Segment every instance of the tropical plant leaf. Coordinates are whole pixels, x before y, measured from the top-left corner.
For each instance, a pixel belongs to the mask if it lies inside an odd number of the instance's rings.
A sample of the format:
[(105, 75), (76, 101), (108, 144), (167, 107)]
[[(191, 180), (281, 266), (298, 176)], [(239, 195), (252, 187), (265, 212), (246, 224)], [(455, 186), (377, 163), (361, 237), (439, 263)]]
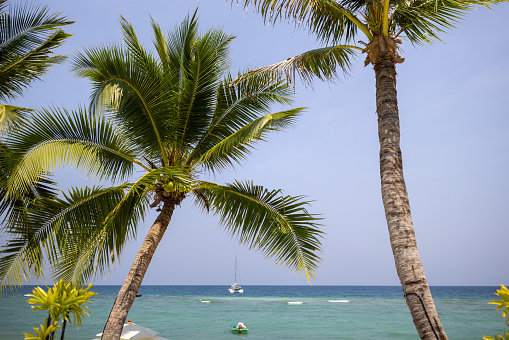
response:
[[(211, 203), (212, 209), (220, 216), (222, 225), (231, 236), (236, 238), (240, 243), (252, 248), (261, 250), (268, 257), (274, 259), (276, 263), (284, 265), (292, 270), (306, 274), (307, 278), (314, 277), (316, 269), (320, 261), (317, 252), (321, 251), (321, 244), (319, 239), (323, 233), (318, 229), (320, 217), (309, 213), (306, 209), (310, 202), (304, 200), (302, 196), (293, 197), (288, 195), (282, 195), (281, 190), (268, 190), (248, 182), (237, 182), (223, 186), (211, 183), (202, 182), (201, 192)], [(200, 200), (196, 200), (196, 204), (202, 204)]]
[(304, 108), (297, 108), (289, 110), (275, 113), (264, 116), (257, 119), (224, 138), (204, 153), (195, 163), (213, 172), (219, 171), (233, 165), (235, 162), (240, 164), (250, 153), (250, 149), (254, 147), (253, 144), (258, 141), (263, 141), (268, 132), (277, 131), (281, 131), (292, 125)]
[(489, 303), (498, 305), (496, 309), (497, 311), (501, 309), (503, 309), (503, 317), (507, 316), (507, 320), (509, 323), (509, 289), (503, 285), (501, 285), (501, 287), (495, 294), (501, 298), (503, 300), (493, 300)]
[(66, 40), (70, 35), (61, 30), (60, 27), (74, 23), (58, 13), (52, 15), (47, 7), (20, 3), (12, 5), (5, 1), (0, 9), (0, 100), (12, 98), (19, 94), (35, 80), (39, 79), (51, 65), (61, 63), (64, 59), (62, 55), (48, 56)]
[[(77, 256), (92, 243), (99, 233), (105, 234), (102, 239), (102, 246), (107, 248), (108, 261), (114, 262), (115, 256), (121, 253), (125, 241), (135, 236), (136, 225), (139, 220), (143, 218), (147, 203), (144, 194), (131, 197), (128, 203), (123, 202), (126, 191), (131, 187), (125, 184), (120, 186), (105, 188), (98, 187), (79, 189), (73, 189), (64, 194), (64, 198), (42, 199), (38, 200), (36, 205), (18, 211), (10, 216), (7, 222), (7, 232), (11, 236), (9, 241), (1, 252), (0, 265), (0, 285), (19, 285), (23, 277), (30, 277), (30, 273), (34, 274), (36, 278), (43, 276), (41, 262), (45, 256), (56, 272), (55, 276), (78, 282), (85, 277), (89, 277), (93, 272), (93, 267), (76, 268)], [(122, 214), (122, 218), (111, 218), (106, 232), (102, 231), (104, 222), (115, 208)], [(125, 203), (120, 209), (116, 206), (121, 202)], [(89, 261), (93, 263), (93, 256)]]
[(18, 192), (28, 192), (31, 185), (38, 180), (41, 176), (70, 163), (86, 174), (100, 178), (108, 178), (113, 180), (127, 178), (132, 172), (134, 163), (144, 167), (142, 163), (134, 158), (135, 154), (131, 142), (117, 132), (113, 124), (100, 117), (95, 116), (82, 109), (77, 110), (71, 113), (66, 110), (55, 109), (51, 111), (44, 109), (33, 116), (31, 122), (16, 134), (11, 134), (5, 142), (10, 152), (9, 166), (10, 170), (6, 183), (5, 189), (11, 196)]
[(337, 77), (337, 68), (339, 67), (343, 72), (343, 74), (347, 74), (351, 68), (351, 58), (354, 54), (356, 49), (361, 50), (358, 47), (346, 45), (340, 45), (338, 46), (324, 47), (306, 52), (275, 64), (254, 69), (234, 79), (233, 84), (241, 82), (248, 78), (262, 76), (278, 79), (285, 78), (291, 83), (295, 83), (296, 74), (306, 85), (312, 85), (313, 78), (317, 77), (322, 80), (326, 80), (330, 81)]
[(215, 109), (207, 130), (201, 137), (187, 157), (184, 164), (190, 164), (198, 159), (206, 152), (239, 129), (251, 123), (256, 119), (268, 113), (272, 104), (289, 104), (293, 101), (289, 98), (293, 92), (284, 81), (275, 81), (269, 77), (252, 77), (234, 85), (228, 85), (232, 83), (232, 77), (228, 76), (218, 87), (216, 96)]
[(343, 38), (347, 43), (354, 40), (358, 28), (366, 29), (354, 12), (349, 9), (348, 2), (340, 2), (332, 0), (243, 0), (244, 6), (248, 7), (251, 3), (257, 11), (263, 16), (265, 23), (275, 23), (279, 20), (285, 20), (292, 21), (298, 26), (306, 26), (313, 32), (317, 34), (318, 39), (326, 43), (338, 44)]
[(23, 118), (27, 116), (32, 110), (30, 109), (8, 105), (0, 104), (0, 136), (11, 131), (15, 131), (20, 128), (23, 121)]

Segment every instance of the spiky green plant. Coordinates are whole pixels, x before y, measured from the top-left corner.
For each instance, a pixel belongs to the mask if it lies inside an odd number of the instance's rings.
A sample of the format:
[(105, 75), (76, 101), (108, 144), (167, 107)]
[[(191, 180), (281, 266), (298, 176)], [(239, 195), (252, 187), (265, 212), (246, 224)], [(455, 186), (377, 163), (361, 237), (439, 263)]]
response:
[(144, 241), (114, 305), (103, 335), (103, 339), (118, 338), (127, 315), (154, 253), (169, 223), (174, 210), (185, 198), (193, 197), (197, 205), (220, 216), (222, 224), (230, 235), (249, 247), (261, 250), (267, 257), (309, 277), (314, 276), (319, 259), (321, 233), (317, 223), (319, 218), (305, 210), (309, 203), (302, 196), (294, 197), (284, 194), (279, 190), (269, 190), (248, 181), (222, 185), (200, 179), (202, 174), (220, 172), (242, 162), (250, 153), (257, 142), (265, 139), (269, 133), (284, 130), (291, 126), (303, 109), (299, 108), (270, 113), (271, 106), (291, 103), (292, 90), (283, 82), (259, 78), (231, 85), (229, 47), (233, 37), (213, 28), (200, 35), (195, 12), (166, 36), (156, 22), (152, 21), (154, 55), (141, 45), (132, 26), (122, 19), (123, 45), (104, 45), (86, 50), (74, 58), (73, 67), (76, 74), (92, 81), (91, 110), (81, 109), (72, 112), (56, 109), (37, 112), (23, 132), (8, 139), (9, 147), (13, 150), (7, 190), (27, 190), (33, 182), (57, 168), (69, 164), (88, 175), (122, 184), (103, 187), (73, 189), (60, 198), (38, 200), (38, 205), (19, 211), (8, 221), (12, 237), (0, 260), (0, 277), (3, 283), (12, 281), (26, 271), (39, 272), (44, 250), (58, 277), (79, 282), (97, 273), (104, 273), (120, 254), (127, 240), (135, 236), (138, 224), (149, 208), (156, 208), (160, 212)]
[[(495, 294), (501, 298), (501, 300), (494, 300), (490, 301), (490, 304), (498, 305), (496, 309), (497, 311), (503, 309), (502, 317), (507, 317), (506, 323), (509, 327), (509, 289), (502, 284), (501, 287)], [(509, 340), (509, 334), (507, 330), (502, 334), (498, 334), (493, 337), (487, 336), (483, 336), (483, 340)]]
[(58, 323), (62, 320), (62, 327), (60, 339), (64, 339), (65, 331), (67, 323), (71, 320), (69, 316), (72, 315), (72, 323), (78, 330), (81, 325), (83, 319), (91, 313), (89, 308), (83, 304), (90, 302), (90, 298), (98, 294), (88, 290), (93, 286), (89, 283), (88, 287), (76, 286), (71, 283), (67, 283), (61, 280), (54, 284), (53, 288), (49, 287), (47, 291), (40, 287), (35, 287), (31, 293), (27, 295), (31, 297), (27, 302), (30, 304), (33, 311), (47, 310), (49, 314), (45, 321), (44, 326), (40, 324), (40, 328), (33, 328), (36, 334), (24, 333), (26, 339), (37, 339), (44, 340), (48, 338), (54, 339), (56, 330), (61, 327)]

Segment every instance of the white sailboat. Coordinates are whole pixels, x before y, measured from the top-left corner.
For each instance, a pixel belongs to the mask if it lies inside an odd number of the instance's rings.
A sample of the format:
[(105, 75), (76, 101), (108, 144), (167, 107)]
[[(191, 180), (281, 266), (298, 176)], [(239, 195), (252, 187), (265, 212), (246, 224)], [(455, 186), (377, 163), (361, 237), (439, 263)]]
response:
[(243, 288), (239, 285), (237, 283), (237, 255), (235, 258), (235, 280), (233, 285), (231, 285), (229, 289), (230, 293), (243, 293)]

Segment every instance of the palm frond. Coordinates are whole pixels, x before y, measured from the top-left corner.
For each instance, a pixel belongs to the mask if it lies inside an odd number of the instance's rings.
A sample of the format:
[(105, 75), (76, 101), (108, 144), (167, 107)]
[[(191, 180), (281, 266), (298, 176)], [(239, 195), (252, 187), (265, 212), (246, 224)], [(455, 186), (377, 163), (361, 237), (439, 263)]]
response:
[(220, 216), (222, 224), (230, 236), (252, 249), (259, 249), (268, 257), (274, 259), (277, 264), (281, 264), (295, 271), (305, 273), (308, 279), (315, 276), (320, 259), (317, 253), (321, 251), (321, 244), (319, 239), (323, 233), (318, 229), (320, 218), (305, 209), (310, 203), (304, 200), (302, 196), (295, 197), (282, 194), (280, 190), (268, 190), (248, 182), (237, 182), (224, 186), (211, 183), (202, 182), (201, 191), (211, 203), (212, 209)]
[(14, 131), (20, 128), (21, 124), (26, 116), (34, 110), (25, 108), (8, 105), (0, 104), (0, 136), (10, 131)]
[(57, 239), (59, 252), (51, 260), (55, 278), (78, 283), (85, 282), (94, 276), (104, 276), (120, 258), (122, 251), (128, 240), (136, 238), (136, 228), (144, 218), (149, 198), (145, 191), (138, 191), (133, 195), (132, 184), (126, 184), (118, 187), (105, 189), (116, 195), (109, 200), (107, 205), (98, 199), (90, 203), (86, 203), (87, 210), (91, 217), (90, 220), (77, 220), (72, 229), (65, 231), (71, 233), (62, 235)]
[(250, 77), (269, 76), (275, 79), (287, 78), (290, 83), (294, 83), (296, 79), (297, 74), (305, 84), (311, 85), (313, 78), (317, 77), (322, 80), (326, 80), (330, 81), (337, 77), (337, 70), (338, 66), (342, 70), (344, 74), (347, 74), (351, 68), (351, 58), (359, 47), (347, 45), (341, 45), (337, 46), (325, 47), (309, 51), (275, 64), (259, 68), (254, 69), (234, 79), (233, 84), (240, 82)]
[(466, 17), (469, 11), (473, 9), (475, 5), (483, 6), (488, 8), (492, 5), (504, 2), (504, 0), (447, 0), (443, 1), (429, 0), (412, 0), (413, 1), (392, 0), (397, 7), (392, 17), (393, 25), (400, 28), (414, 45), (428, 44), (440, 40), (439, 33), (445, 33), (452, 29), (456, 28), (458, 23)]
[(30, 121), (16, 134), (10, 134), (6, 142), (11, 154), (9, 161), (9, 174), (5, 190), (14, 195), (18, 192), (26, 192), (32, 183), (37, 181), (40, 175), (49, 173), (53, 170), (71, 163), (78, 169), (98, 178), (108, 178), (114, 180), (126, 178), (132, 173), (134, 164), (144, 165), (135, 159), (136, 155), (129, 140), (117, 133), (113, 124), (82, 109), (71, 112), (54, 108), (52, 111), (44, 109), (35, 114)]
[(255, 120), (222, 139), (215, 145), (205, 152), (193, 165), (203, 167), (210, 171), (220, 171), (236, 163), (240, 163), (248, 154), (249, 155), (254, 143), (258, 141), (263, 141), (267, 133), (274, 131), (283, 131), (292, 125), (304, 108), (297, 108), (266, 115)]
[(2, 12), (0, 16), (0, 100), (14, 97), (22, 92), (31, 82), (40, 78), (50, 66), (63, 62), (64, 57), (59, 55), (50, 57), (49, 55), (71, 35), (64, 32), (60, 27), (74, 23), (58, 13), (51, 14), (47, 7), (21, 4), (10, 5), (7, 13)]
[(291, 95), (294, 93), (291, 88), (287, 86), (286, 82), (275, 80), (267, 76), (252, 77), (234, 85), (229, 85), (233, 82), (230, 74), (217, 88), (216, 99), (212, 119), (207, 129), (186, 159), (185, 164), (190, 164), (206, 152), (239, 129), (251, 123), (262, 115), (266, 115), (269, 111), (272, 104), (279, 104), (283, 105), (292, 103)]
[[(58, 278), (79, 282), (83, 282), (93, 275), (104, 275), (115, 261), (115, 257), (119, 257), (127, 239), (126, 236), (130, 236), (131, 230), (135, 231), (136, 222), (142, 218), (149, 202), (150, 192), (164, 186), (159, 184), (161, 180), (174, 182), (176, 188), (185, 191), (192, 190), (193, 181), (189, 176), (187, 167), (164, 167), (166, 168), (155, 169), (143, 176), (135, 182), (124, 186), (125, 190), (122, 196), (116, 200), (105, 210), (101, 211), (101, 215), (96, 219), (94, 233), (88, 237), (79, 236), (81, 240), (87, 240), (77, 247), (77, 242), (70, 242), (59, 255), (63, 258), (51, 262), (56, 263), (55, 274)], [(86, 225), (82, 225), (87, 230), (91, 229)]]
[(296, 26), (306, 26), (317, 35), (318, 39), (325, 43), (337, 44), (341, 41), (351, 42), (355, 37), (359, 28), (370, 38), (370, 34), (366, 27), (357, 16), (355, 11), (351, 10), (347, 3), (333, 0), (243, 0), (244, 6), (248, 7), (251, 3), (257, 11), (263, 16), (265, 23), (275, 23), (279, 20), (295, 21)]
[[(75, 256), (93, 240), (98, 229), (102, 228), (102, 222), (123, 198), (127, 185), (122, 185), (117, 187), (103, 188), (99, 187), (79, 189), (72, 189), (60, 199), (55, 197), (38, 199), (36, 204), (17, 210), (9, 216), (6, 225), (7, 232), (11, 237), (1, 252), (0, 265), (0, 286), (9, 285), (19, 285), (23, 277), (27, 278), (32, 274), (39, 278), (42, 274), (42, 262), (45, 255), (50, 264), (59, 269), (58, 274), (71, 278), (69, 271), (63, 271), (63, 267), (67, 269), (73, 268)], [(109, 227), (108, 243), (110, 252), (119, 253), (126, 238), (134, 236), (134, 229), (137, 220), (143, 217), (143, 208), (146, 204), (135, 204), (130, 206), (131, 210), (124, 209), (122, 219), (118, 219)], [(78, 270), (86, 271), (84, 267)]]
[(218, 85), (230, 66), (229, 55), (229, 45), (234, 37), (216, 29), (211, 29), (194, 41), (189, 56), (183, 56), (183, 63), (182, 74), (178, 104), (177, 130), (174, 145), (184, 150), (191, 149), (206, 131), (212, 118), (212, 110)]
[(157, 69), (146, 68), (144, 64), (137, 63), (129, 51), (114, 45), (95, 48), (90, 48), (81, 53), (74, 55), (72, 68), (75, 74), (80, 77), (87, 78), (92, 82), (91, 107), (92, 111), (99, 111), (106, 110), (116, 123), (121, 126), (125, 135), (145, 154), (151, 157), (155, 157), (156, 153), (160, 156), (165, 154), (164, 142), (161, 132), (168, 117), (166, 108), (168, 97), (165, 93), (160, 93), (160, 77)]

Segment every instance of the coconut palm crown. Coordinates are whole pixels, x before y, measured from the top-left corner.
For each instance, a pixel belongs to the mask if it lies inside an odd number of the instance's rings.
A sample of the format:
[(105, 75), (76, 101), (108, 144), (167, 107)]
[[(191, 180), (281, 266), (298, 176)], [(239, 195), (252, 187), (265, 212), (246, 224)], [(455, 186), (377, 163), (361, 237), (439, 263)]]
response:
[(233, 83), (256, 77), (286, 78), (293, 82), (298, 75), (305, 84), (310, 84), (314, 77), (324, 80), (333, 80), (337, 75), (338, 69), (347, 74), (351, 71), (352, 57), (359, 53), (366, 53), (365, 66), (373, 64), (376, 78), (376, 99), (380, 148), (380, 162), (381, 190), (389, 234), (396, 267), (406, 301), (419, 336), (423, 339), (447, 339), (432, 298), (418, 250), (410, 209), (409, 199), (403, 175), (402, 155), (400, 145), (400, 132), (396, 85), (396, 65), (405, 61), (399, 53), (399, 46), (405, 38), (415, 45), (428, 44), (440, 39), (441, 34), (453, 28), (475, 5), (488, 6), (508, 0), (285, 0), (243, 0), (245, 8), (252, 5), (269, 24), (282, 20), (292, 21), (314, 33), (319, 41), (328, 46), (309, 51), (275, 64), (255, 69), (235, 79)]
[(270, 74), (276, 77), (284, 76), (294, 82), (296, 74), (309, 85), (314, 77), (324, 80), (332, 80), (336, 78), (338, 69), (345, 73), (350, 73), (353, 58), (359, 52), (366, 53), (365, 66), (384, 59), (389, 59), (396, 63), (401, 63), (405, 60), (398, 53), (402, 38), (408, 40), (414, 45), (430, 44), (440, 40), (440, 34), (452, 29), (477, 5), (488, 7), (493, 4), (507, 2), (507, 0), (448, 0), (442, 1), (428, 0), (285, 0), (242, 0), (245, 7), (253, 5), (267, 23), (275, 23), (281, 20), (294, 21), (298, 27), (308, 28), (316, 36), (318, 41), (328, 45), (299, 55), (269, 66), (258, 68), (246, 73), (238, 80), (257, 74)]
[(38, 111), (18, 134), (8, 139), (11, 154), (7, 190), (29, 190), (32, 183), (59, 167), (71, 164), (87, 175), (120, 184), (71, 189), (56, 199), (40, 199), (32, 209), (21, 209), (8, 220), (11, 239), (2, 252), (0, 263), (0, 277), (3, 283), (17, 283), (22, 275), (41, 274), (44, 253), (58, 278), (81, 282), (95, 274), (105, 273), (120, 255), (126, 240), (135, 237), (138, 224), (150, 207), (158, 210), (159, 214), (147, 235), (117, 298), (102, 339), (117, 338), (156, 248), (166, 229), (176, 206), (190, 196), (199, 207), (219, 214), (221, 223), (230, 235), (249, 247), (258, 249), (278, 263), (313, 278), (319, 261), (320, 242), (319, 217), (305, 210), (309, 203), (301, 196), (283, 195), (280, 190), (269, 190), (248, 181), (222, 185), (199, 179), (202, 174), (221, 172), (241, 162), (250, 154), (256, 142), (264, 140), (269, 133), (283, 130), (291, 126), (303, 109), (297, 108), (269, 114), (270, 105), (290, 104), (292, 91), (285, 82), (265, 79), (247, 80), (231, 87), (229, 47), (233, 37), (216, 28), (199, 35), (196, 14), (165, 35), (156, 22), (152, 21), (154, 55), (147, 51), (139, 42), (132, 26), (122, 18), (123, 45), (106, 45), (87, 49), (74, 58), (73, 71), (92, 82), (91, 106), (71, 112), (55, 108)]

